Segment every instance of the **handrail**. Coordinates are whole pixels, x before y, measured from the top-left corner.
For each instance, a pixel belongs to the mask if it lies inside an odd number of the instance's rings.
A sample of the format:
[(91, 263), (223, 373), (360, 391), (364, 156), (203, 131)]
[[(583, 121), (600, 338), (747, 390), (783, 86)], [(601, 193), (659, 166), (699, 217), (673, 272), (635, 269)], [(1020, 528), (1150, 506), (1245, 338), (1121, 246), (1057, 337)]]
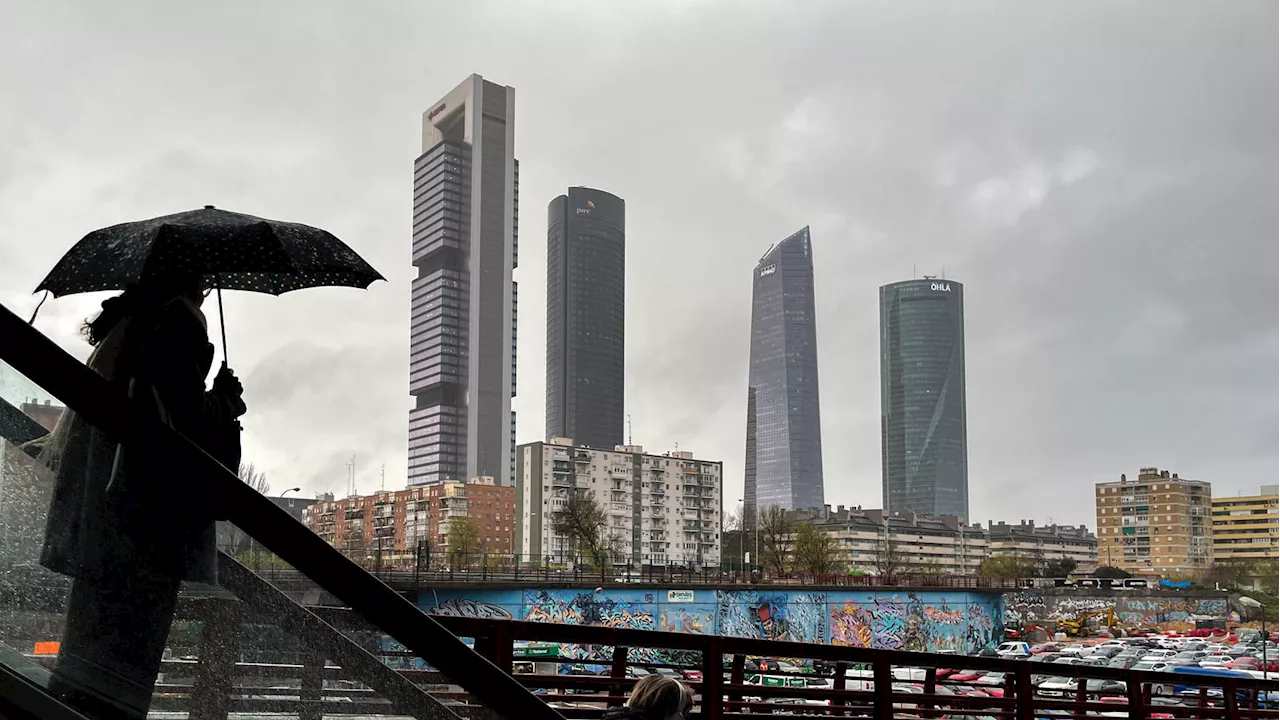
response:
[(127, 425), (127, 399), (106, 381), (0, 303), (0, 358), (114, 439), (124, 442), (157, 442), (175, 448), (196, 474), (208, 478), (215, 496), (223, 498), (229, 520), (414, 653), (418, 654), (500, 716), (541, 720), (560, 720), (563, 716), (485, 658), (468, 648), (460, 639), (391, 588), (378, 580), (293, 519), (289, 514), (243, 482), (186, 437), (170, 427), (157, 423), (141, 428)]

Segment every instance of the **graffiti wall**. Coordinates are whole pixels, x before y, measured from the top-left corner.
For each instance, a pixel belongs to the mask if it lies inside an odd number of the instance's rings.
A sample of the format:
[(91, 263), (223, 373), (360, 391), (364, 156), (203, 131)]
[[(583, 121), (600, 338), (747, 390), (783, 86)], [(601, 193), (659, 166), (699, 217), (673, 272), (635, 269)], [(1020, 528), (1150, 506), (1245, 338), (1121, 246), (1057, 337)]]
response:
[[(994, 646), (999, 640), (1004, 601), (998, 593), (970, 592), (874, 592), (762, 590), (703, 590), (607, 589), (602, 591), (554, 589), (494, 590), (433, 590), (420, 595), (421, 608), (435, 614), (732, 636), (888, 649), (966, 652)], [(561, 653), (588, 663), (609, 662), (613, 648), (565, 645)], [(681, 660), (666, 653), (631, 649), (633, 661), (673, 662)]]
[(1011, 626), (1034, 622), (1044, 623), (1077, 617), (1083, 612), (1100, 611), (1113, 607), (1119, 622), (1128, 625), (1153, 625), (1166, 622), (1186, 622), (1192, 614), (1224, 618), (1232, 612), (1227, 599), (1222, 593), (1200, 596), (1181, 591), (1162, 592), (1145, 590), (1139, 594), (1123, 591), (1068, 589), (1027, 589), (1006, 594), (1004, 601), (1004, 622)]

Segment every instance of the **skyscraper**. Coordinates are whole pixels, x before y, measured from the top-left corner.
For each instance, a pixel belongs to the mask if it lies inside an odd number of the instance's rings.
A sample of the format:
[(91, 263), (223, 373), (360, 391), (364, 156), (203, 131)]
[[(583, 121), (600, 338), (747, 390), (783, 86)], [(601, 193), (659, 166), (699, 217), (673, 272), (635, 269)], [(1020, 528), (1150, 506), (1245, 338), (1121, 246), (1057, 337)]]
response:
[(804, 228), (770, 248), (754, 269), (749, 378), (744, 517), (753, 524), (759, 511), (772, 506), (788, 509), (819, 508), (824, 504), (821, 432), (819, 406), (813, 264), (809, 227)]
[(514, 156), (514, 89), (471, 76), (423, 113), (423, 153), (415, 160), (412, 261), (418, 272), (411, 289), (410, 393), (416, 403), (409, 416), (409, 484), (462, 481), (485, 474), (504, 484), (513, 484), (515, 417), (510, 404), (515, 391), (516, 353), (516, 286), (512, 276), (517, 263), (518, 166)]
[(550, 202), (548, 209), (546, 436), (572, 438), (576, 444), (610, 450), (624, 442), (625, 201), (604, 191), (578, 186)]
[(959, 282), (927, 277), (880, 287), (880, 324), (883, 504), (887, 510), (910, 510), (920, 514), (968, 517), (967, 451), (963, 311), (963, 287)]

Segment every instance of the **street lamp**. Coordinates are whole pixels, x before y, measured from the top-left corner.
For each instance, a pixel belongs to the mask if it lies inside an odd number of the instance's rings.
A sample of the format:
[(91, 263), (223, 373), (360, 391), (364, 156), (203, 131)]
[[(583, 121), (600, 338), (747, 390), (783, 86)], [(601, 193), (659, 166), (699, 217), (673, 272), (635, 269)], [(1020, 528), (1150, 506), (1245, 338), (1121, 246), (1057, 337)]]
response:
[(1262, 610), (1262, 675), (1265, 679), (1267, 675), (1267, 641), (1270, 641), (1271, 635), (1267, 635), (1267, 606), (1255, 600), (1251, 597), (1243, 595), (1240, 598), (1240, 605), (1247, 607), (1257, 607)]
[(295, 487), (286, 490), (281, 493), (279, 497), (283, 499), (285, 495), (289, 492), (300, 492), (301, 488), (299, 487)]

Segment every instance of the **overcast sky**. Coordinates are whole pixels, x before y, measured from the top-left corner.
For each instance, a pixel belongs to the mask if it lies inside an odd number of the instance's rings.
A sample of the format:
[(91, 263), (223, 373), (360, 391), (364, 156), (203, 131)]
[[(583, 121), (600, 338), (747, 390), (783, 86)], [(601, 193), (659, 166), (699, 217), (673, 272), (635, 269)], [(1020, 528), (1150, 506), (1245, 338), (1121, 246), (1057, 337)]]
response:
[[(344, 491), (347, 460), (355, 453), (360, 492), (405, 479), (411, 184), (423, 110), (472, 72), (516, 88), (516, 150), (521, 168), (518, 440), (538, 440), (544, 428), (545, 205), (569, 185), (587, 184), (618, 194), (628, 202), (627, 405), (638, 444), (725, 462), (727, 506), (741, 498), (751, 270), (770, 244), (810, 224), (815, 255), (826, 499), (832, 503), (880, 506), (877, 287), (922, 272), (965, 282), (971, 508), (974, 518), (1094, 523), (1091, 485), (1152, 464), (1213, 483), (1215, 495), (1254, 491), (1277, 478), (1277, 9), (1271, 0), (1208, 2), (742, 2), (351, 2), (344, 0), (203, 3), (6, 0), (0, 44), (0, 303), (24, 315), (35, 307), (31, 291), (66, 248), (95, 227), (209, 205), (325, 226), (358, 250), (390, 279), (367, 292), (319, 288), (275, 298), (237, 293), (227, 299), (230, 359), (247, 386), (246, 457), (265, 469), (273, 490)], [(47, 302), (36, 325), (81, 358), (88, 353), (76, 330), (102, 295)]]

